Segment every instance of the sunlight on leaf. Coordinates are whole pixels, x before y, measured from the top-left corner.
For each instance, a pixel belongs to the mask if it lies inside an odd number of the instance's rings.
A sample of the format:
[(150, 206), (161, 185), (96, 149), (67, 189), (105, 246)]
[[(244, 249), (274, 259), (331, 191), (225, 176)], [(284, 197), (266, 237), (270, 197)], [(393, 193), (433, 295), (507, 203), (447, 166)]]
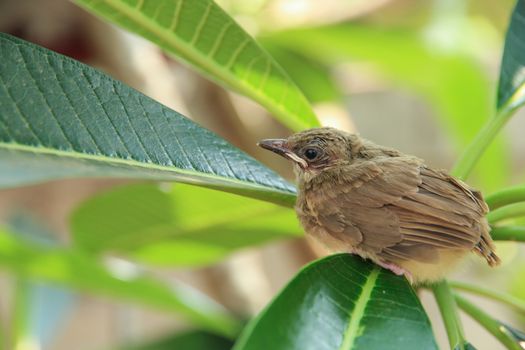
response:
[(307, 100), (279, 65), (233, 19), (211, 0), (160, 0), (154, 1), (126, 0), (76, 0), (75, 2), (98, 15), (152, 41), (168, 52), (181, 58), (203, 73), (216, 81), (250, 97), (263, 105), (281, 122), (293, 130), (297, 131), (319, 125)]

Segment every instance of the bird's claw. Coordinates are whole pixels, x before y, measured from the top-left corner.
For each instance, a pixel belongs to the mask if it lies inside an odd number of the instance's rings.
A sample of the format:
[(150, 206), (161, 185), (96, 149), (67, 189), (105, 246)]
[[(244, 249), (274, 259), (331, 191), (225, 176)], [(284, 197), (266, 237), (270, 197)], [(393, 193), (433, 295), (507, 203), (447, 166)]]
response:
[(378, 265), (390, 271), (399, 276), (403, 276), (404, 275), (411, 285), (412, 283), (413, 285), (413, 277), (411, 273), (398, 265), (394, 264), (395, 263), (383, 262), (378, 262)]

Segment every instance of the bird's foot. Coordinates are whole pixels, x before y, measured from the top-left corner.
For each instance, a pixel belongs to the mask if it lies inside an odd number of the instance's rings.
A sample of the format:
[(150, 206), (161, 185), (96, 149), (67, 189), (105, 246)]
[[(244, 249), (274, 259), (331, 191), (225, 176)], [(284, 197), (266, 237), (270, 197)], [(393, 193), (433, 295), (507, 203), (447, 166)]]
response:
[(378, 265), (393, 272), (395, 274), (399, 276), (403, 276), (404, 275), (410, 283), (411, 284), (413, 284), (413, 277), (411, 273), (398, 265), (388, 262), (383, 262), (379, 261), (381, 262), (377, 262)]

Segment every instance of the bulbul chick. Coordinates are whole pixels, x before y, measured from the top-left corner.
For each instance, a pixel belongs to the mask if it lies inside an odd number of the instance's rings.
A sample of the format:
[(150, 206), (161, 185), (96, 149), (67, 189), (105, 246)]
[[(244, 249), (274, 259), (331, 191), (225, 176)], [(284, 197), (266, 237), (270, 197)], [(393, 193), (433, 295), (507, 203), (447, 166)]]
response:
[(494, 245), (489, 233), (490, 228), (485, 218), (488, 208), (482, 197), (481, 193), (443, 171), (429, 168), (421, 159), (378, 145), (354, 135), (332, 128), (316, 128), (295, 134), (286, 139), (270, 139), (259, 141), (259, 146), (272, 151), (294, 162), (294, 168), (298, 185), (298, 196), (295, 208), (304, 230), (332, 251), (357, 254), (416, 283), (433, 282), (442, 279), (470, 250), (485, 258), (489, 266), (497, 266), (500, 261), (494, 251)]

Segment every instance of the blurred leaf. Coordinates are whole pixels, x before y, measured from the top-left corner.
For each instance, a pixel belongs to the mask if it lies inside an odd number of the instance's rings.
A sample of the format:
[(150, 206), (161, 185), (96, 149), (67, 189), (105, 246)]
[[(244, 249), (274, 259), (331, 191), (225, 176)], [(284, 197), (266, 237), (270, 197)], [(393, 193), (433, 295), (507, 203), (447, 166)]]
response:
[(505, 41), (504, 51), (501, 65), (497, 105), (499, 109), (507, 109), (512, 110), (517, 108), (525, 103), (525, 9), (525, 0), (518, 0), (513, 11)]
[(233, 350), (278, 349), (324, 350), (343, 349), (365, 350), (384, 349), (437, 349), (429, 321), (416, 295), (406, 280), (359, 258), (348, 254), (339, 254), (315, 261), (303, 269), (259, 316), (246, 327)]
[(78, 252), (61, 248), (55, 248), (23, 241), (5, 232), (0, 232), (0, 267), (27, 279), (44, 281), (89, 292), (117, 298), (121, 301), (131, 301), (144, 305), (181, 314), (197, 325), (214, 332), (228, 336), (234, 336), (238, 330), (239, 324), (227, 311), (207, 297), (195, 290), (183, 285), (169, 286), (149, 277), (113, 272), (87, 256)]
[(104, 18), (130, 31), (141, 35), (155, 43), (168, 52), (181, 58), (206, 75), (218, 82), (244, 94), (262, 104), (283, 124), (296, 131), (320, 125), (309, 104), (301, 92), (269, 54), (265, 51), (227, 14), (211, 0), (164, 0), (152, 1), (130, 0), (76, 0), (76, 3)]
[[(46, 348), (53, 342), (67, 315), (76, 300), (70, 290), (46, 283), (39, 283), (18, 275), (14, 280), (14, 297), (15, 301), (12, 305), (11, 315), (14, 315), (13, 329), (15, 349), (23, 348), (25, 343), (30, 342), (37, 347)], [(8, 219), (8, 227), (10, 232), (17, 232), (16, 237), (48, 247), (57, 246), (57, 237), (34, 218), (25, 213), (18, 213)]]
[[(322, 27), (299, 29), (280, 32), (268, 36), (263, 39), (290, 48), (304, 55), (329, 64), (351, 60), (361, 60), (371, 63), (388, 78), (397, 83), (412, 89), (415, 93), (423, 95), (436, 108), (436, 116), (440, 118), (457, 143), (457, 148), (461, 149), (471, 141), (492, 113), (491, 101), (492, 89), (488, 78), (479, 65), (470, 58), (460, 54), (437, 52), (432, 44), (424, 41), (421, 33), (397, 28), (382, 28), (376, 25), (370, 26), (363, 24), (344, 23), (342, 24)], [(492, 145), (480, 164), (478, 176), (483, 182), (485, 189), (497, 189), (504, 182), (507, 173), (506, 152), (501, 142)]]
[(34, 344), (38, 344), (41, 348), (49, 348), (55, 341), (57, 334), (60, 332), (69, 312), (74, 305), (75, 300), (73, 294), (70, 290), (45, 283), (39, 283), (21, 278), (18, 278), (16, 285), (16, 293), (19, 298), (16, 313), (24, 313), (24, 315), (20, 315), (17, 319), (25, 323), (25, 325), (19, 324), (18, 340), (16, 341), (19, 347), (14, 346), (15, 350), (19, 348), (23, 349), (25, 344), (29, 341)]
[(98, 71), (70, 59), (8, 35), (0, 34), (0, 103), (2, 107), (0, 116), (0, 187), (13, 186), (66, 177), (121, 177), (160, 180), (172, 180), (214, 188), (290, 205), (295, 201), (294, 188), (276, 174), (214, 134), (164, 106)]
[(269, 42), (263, 40), (262, 43), (264, 46), (297, 84), (304, 93), (308, 100), (314, 103), (337, 101), (343, 98), (341, 91), (332, 77), (331, 72), (328, 66), (310, 58), (304, 55), (299, 54), (285, 47)]
[(154, 341), (140, 345), (119, 347), (118, 350), (230, 350), (233, 345), (232, 341), (222, 337), (203, 331), (190, 331), (181, 334), (177, 334)]
[(73, 214), (71, 228), (76, 243), (83, 248), (96, 252), (105, 250), (128, 253), (146, 263), (190, 266), (208, 264), (218, 260), (236, 249), (265, 242), (277, 238), (298, 237), (302, 231), (293, 211), (273, 204), (211, 190), (178, 184), (170, 190), (163, 190), (158, 186), (151, 184), (139, 184), (119, 188), (99, 195), (83, 203)]

